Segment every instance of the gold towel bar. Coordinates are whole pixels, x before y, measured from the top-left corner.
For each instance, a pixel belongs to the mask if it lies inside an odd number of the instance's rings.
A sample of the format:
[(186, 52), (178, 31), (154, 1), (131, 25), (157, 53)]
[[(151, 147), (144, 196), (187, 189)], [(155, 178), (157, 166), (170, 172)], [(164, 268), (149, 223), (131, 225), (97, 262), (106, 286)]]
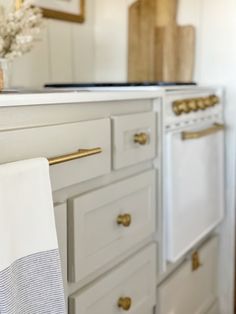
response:
[(186, 140), (197, 139), (202, 138), (202, 137), (210, 135), (223, 130), (225, 129), (225, 126), (222, 124), (214, 123), (213, 126), (203, 130), (191, 132), (182, 132), (182, 140)]
[(49, 158), (48, 157), (49, 166), (54, 165), (65, 162), (90, 156), (102, 153), (102, 148), (98, 147), (97, 148), (87, 149), (81, 149), (76, 152), (65, 155)]

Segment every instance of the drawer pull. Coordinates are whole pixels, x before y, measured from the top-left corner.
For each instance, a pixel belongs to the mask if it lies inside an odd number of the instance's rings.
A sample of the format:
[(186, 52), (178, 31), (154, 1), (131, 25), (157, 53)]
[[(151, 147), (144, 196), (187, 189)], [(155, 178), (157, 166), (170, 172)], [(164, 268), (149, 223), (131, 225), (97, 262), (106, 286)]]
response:
[(131, 307), (132, 303), (132, 299), (129, 297), (121, 297), (118, 301), (118, 307), (123, 309), (125, 311), (129, 311)]
[(54, 157), (48, 159), (49, 165), (54, 165), (65, 162), (90, 156), (102, 153), (102, 148), (98, 147), (99, 148), (87, 149), (81, 149), (76, 152), (70, 154)]
[(134, 142), (139, 144), (142, 145), (146, 145), (148, 143), (149, 139), (149, 135), (146, 133), (142, 133), (144, 132), (136, 134), (134, 136)]
[(129, 214), (125, 214), (123, 215), (119, 215), (117, 218), (117, 224), (119, 225), (123, 225), (125, 227), (129, 227), (131, 225), (132, 219), (131, 215)]
[(192, 271), (195, 271), (201, 267), (202, 265), (200, 261), (200, 258), (198, 252), (194, 252), (192, 255)]

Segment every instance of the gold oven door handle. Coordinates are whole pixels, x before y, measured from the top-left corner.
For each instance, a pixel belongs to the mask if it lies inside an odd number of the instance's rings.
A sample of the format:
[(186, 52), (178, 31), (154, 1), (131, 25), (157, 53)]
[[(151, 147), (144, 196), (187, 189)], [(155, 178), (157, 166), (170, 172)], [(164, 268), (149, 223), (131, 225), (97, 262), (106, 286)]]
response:
[(77, 159), (83, 158), (94, 155), (102, 153), (102, 148), (98, 147), (97, 148), (87, 149), (81, 149), (76, 152), (65, 155), (58, 156), (50, 158), (48, 158), (49, 166), (54, 165), (65, 162), (70, 161)]
[(215, 123), (212, 127), (198, 131), (190, 132), (182, 132), (182, 140), (186, 140), (197, 139), (210, 135), (223, 130), (225, 129), (225, 126), (222, 124)]

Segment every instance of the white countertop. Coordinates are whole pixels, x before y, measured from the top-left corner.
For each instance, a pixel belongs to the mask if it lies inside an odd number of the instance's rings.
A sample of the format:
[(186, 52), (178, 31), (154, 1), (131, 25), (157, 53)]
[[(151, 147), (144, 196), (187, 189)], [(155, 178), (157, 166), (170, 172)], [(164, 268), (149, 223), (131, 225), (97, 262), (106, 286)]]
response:
[(172, 93), (181, 93), (184, 91), (209, 90), (209, 87), (184, 86), (166, 87), (168, 88), (151, 86), (152, 87), (130, 87), (126, 88), (122, 87), (118, 88), (103, 88), (77, 89), (62, 89), (52, 90), (48, 89), (36, 90), (27, 90), (21, 89), (9, 92), (4, 92), (0, 93), (0, 107), (30, 106), (35, 105), (57, 104), (78, 103), (109, 101), (144, 99), (152, 99), (164, 96), (165, 92)]

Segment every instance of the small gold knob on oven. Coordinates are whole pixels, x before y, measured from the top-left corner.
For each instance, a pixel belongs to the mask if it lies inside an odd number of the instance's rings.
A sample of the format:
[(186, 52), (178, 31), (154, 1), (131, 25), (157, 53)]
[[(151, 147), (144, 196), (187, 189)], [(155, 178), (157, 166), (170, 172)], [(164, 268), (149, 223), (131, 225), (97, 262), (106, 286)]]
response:
[(212, 106), (212, 102), (210, 97), (205, 97), (204, 100), (204, 104), (206, 108), (208, 108)]
[(179, 103), (179, 108), (182, 114), (183, 113), (189, 113), (191, 111), (188, 105), (188, 102), (187, 101), (183, 101)]
[(141, 132), (143, 133), (138, 133), (134, 135), (134, 142), (139, 144), (142, 145), (146, 145), (148, 143), (149, 139), (149, 135), (147, 133)]
[(198, 98), (197, 101), (197, 105), (200, 110), (205, 110), (206, 108), (204, 101), (204, 99), (202, 98)]
[(117, 218), (117, 224), (119, 225), (123, 225), (125, 227), (129, 227), (131, 225), (132, 219), (131, 215), (129, 214), (122, 214), (124, 215), (119, 215)]
[(212, 95), (209, 97), (211, 100), (211, 102), (213, 106), (219, 104), (220, 102), (220, 98), (216, 95)]
[(180, 102), (179, 101), (175, 101), (174, 103), (173, 101), (172, 108), (173, 110), (176, 115), (180, 115), (182, 112), (179, 107)]
[(125, 311), (129, 311), (131, 307), (132, 303), (132, 299), (129, 297), (121, 297), (118, 301), (117, 305), (119, 305), (117, 306)]
[(194, 99), (190, 99), (188, 102), (188, 106), (191, 112), (192, 111), (197, 111), (198, 109), (197, 101)]

